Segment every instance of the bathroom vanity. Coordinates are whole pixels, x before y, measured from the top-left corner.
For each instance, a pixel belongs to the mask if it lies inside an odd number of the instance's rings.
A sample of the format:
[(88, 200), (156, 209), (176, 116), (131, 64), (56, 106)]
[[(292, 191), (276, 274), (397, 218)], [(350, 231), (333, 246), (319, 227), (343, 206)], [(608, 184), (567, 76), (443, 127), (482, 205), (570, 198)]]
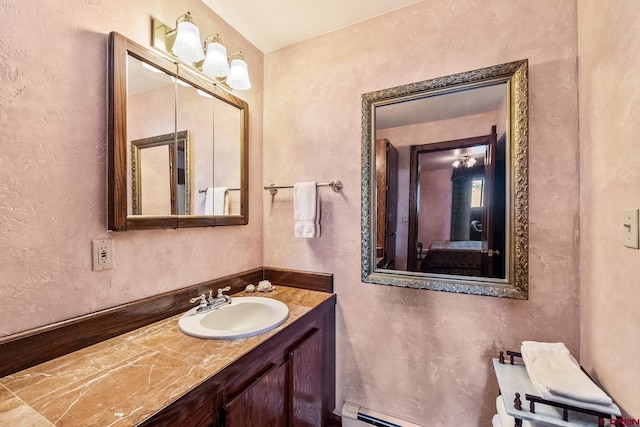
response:
[[(276, 290), (259, 297), (278, 299), (289, 307), (289, 319), (272, 331), (249, 338), (234, 340), (206, 340), (188, 336), (178, 330), (178, 314), (71, 353), (6, 376), (0, 379), (0, 425), (11, 425), (18, 419), (36, 426), (67, 425), (178, 425), (182, 426), (327, 425), (335, 404), (335, 294), (278, 285)], [(242, 291), (232, 296), (246, 295)]]

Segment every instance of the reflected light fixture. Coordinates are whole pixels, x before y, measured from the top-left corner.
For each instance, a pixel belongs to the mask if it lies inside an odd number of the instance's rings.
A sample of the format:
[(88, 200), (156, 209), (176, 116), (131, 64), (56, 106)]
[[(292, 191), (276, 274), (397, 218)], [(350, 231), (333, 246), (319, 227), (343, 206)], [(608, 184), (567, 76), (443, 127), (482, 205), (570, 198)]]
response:
[(200, 89), (197, 89), (198, 96), (199, 95), (203, 97), (213, 99), (214, 97), (208, 93)]
[(219, 34), (207, 37), (204, 43), (204, 48), (200, 41), (200, 33), (189, 11), (176, 20), (176, 29), (171, 29), (165, 24), (154, 18), (152, 20), (152, 33), (153, 47), (169, 53), (181, 61), (202, 72), (217, 83), (228, 88), (239, 90), (251, 89), (247, 65), (241, 50), (228, 56)]
[(469, 168), (474, 166), (477, 162), (475, 158), (473, 157), (466, 156), (460, 159), (456, 159), (452, 164), (453, 168), (465, 167)]

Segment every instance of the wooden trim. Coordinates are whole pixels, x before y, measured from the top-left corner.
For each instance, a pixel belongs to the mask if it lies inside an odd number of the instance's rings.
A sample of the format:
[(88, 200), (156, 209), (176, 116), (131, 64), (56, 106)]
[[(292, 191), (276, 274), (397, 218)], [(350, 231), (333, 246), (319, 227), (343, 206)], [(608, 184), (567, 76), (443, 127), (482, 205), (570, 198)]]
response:
[(227, 286), (232, 286), (231, 294), (240, 291), (249, 283), (255, 283), (263, 278), (263, 268), (257, 268), (235, 275), (221, 278), (136, 301), (101, 311), (34, 329), (0, 339), (0, 377), (16, 372), (111, 338), (188, 310), (191, 306), (189, 299), (204, 292)]
[(111, 32), (109, 36), (108, 91), (108, 151), (108, 198), (108, 225), (109, 229), (117, 230), (126, 229), (126, 221), (122, 221), (126, 213), (126, 197), (124, 206), (120, 194), (126, 190), (126, 169), (116, 168), (116, 164), (126, 163), (126, 141), (122, 140), (122, 135), (126, 135), (126, 115), (122, 110), (123, 103), (122, 94), (126, 92), (126, 64), (122, 64), (122, 57), (126, 58), (126, 43), (120, 34)]
[(333, 275), (325, 273), (315, 273), (270, 267), (264, 267), (264, 279), (270, 281), (275, 285), (279, 285), (290, 286), (303, 289), (333, 293)]

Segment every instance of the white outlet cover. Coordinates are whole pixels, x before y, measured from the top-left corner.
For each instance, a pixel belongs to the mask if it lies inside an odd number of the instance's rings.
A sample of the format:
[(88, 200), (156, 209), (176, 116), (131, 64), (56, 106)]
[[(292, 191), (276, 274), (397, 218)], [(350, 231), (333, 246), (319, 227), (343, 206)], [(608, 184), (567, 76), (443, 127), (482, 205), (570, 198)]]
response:
[(97, 271), (109, 269), (113, 268), (113, 239), (105, 239), (103, 240), (92, 240), (92, 270)]
[(639, 209), (624, 209), (623, 230), (623, 242), (624, 246), (637, 249), (639, 248), (639, 236), (638, 232), (639, 220)]

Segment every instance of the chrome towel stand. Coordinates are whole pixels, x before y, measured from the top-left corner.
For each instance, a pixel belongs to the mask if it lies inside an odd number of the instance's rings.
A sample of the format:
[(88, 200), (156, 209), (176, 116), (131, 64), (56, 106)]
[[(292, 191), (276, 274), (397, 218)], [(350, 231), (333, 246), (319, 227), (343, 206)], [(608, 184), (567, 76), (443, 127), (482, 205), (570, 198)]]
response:
[[(335, 179), (330, 182), (324, 183), (317, 183), (316, 185), (317, 187), (324, 186), (330, 186), (334, 192), (340, 192), (343, 188), (343, 184), (341, 180)], [(264, 186), (264, 189), (269, 191), (272, 196), (274, 196), (278, 193), (278, 189), (291, 188), (295, 187), (292, 185), (277, 185), (273, 183), (268, 186)]]

